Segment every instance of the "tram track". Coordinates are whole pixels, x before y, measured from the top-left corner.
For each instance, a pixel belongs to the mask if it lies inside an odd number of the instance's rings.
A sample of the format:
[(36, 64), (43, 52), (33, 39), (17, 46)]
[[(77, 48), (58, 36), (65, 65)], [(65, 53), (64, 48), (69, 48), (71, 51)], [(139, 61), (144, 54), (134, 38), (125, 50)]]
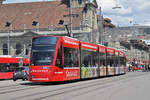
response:
[[(19, 87), (23, 87), (22, 86), (21, 84), (23, 83), (16, 83), (18, 84), (9, 85), (1, 86), (0, 88), (1, 92), (2, 90), (6, 90), (10, 88), (10, 89)], [(23, 84), (25, 84), (24, 82)]]
[[(99, 86), (95, 88), (91, 88), (89, 91), (81, 92), (76, 94), (72, 94), (72, 95), (66, 98), (61, 99), (64, 100), (69, 100), (76, 97), (83, 95), (86, 95), (88, 93), (94, 92), (99, 90), (100, 89), (106, 88), (104, 89), (108, 88), (109, 88), (116, 85), (115, 84), (114, 82), (112, 83), (111, 83), (107, 85), (103, 86)], [(133, 81), (132, 77), (133, 79), (134, 77), (134, 81), (140, 79), (138, 78), (142, 78), (143, 75), (146, 75), (144, 74), (142, 75), (138, 75), (130, 77), (130, 79), (126, 78), (118, 80), (117, 79), (118, 83), (120, 80), (122, 84), (123, 82), (123, 84), (128, 81), (131, 81), (129, 82)], [(112, 93), (116, 93), (120, 91), (122, 91), (120, 90), (124, 88), (120, 88), (116, 90), (114, 90), (116, 91)], [(100, 92), (103, 93), (103, 91)], [(110, 100), (109, 98), (108, 100)], [(140, 76), (142, 77), (139, 77)], [(116, 81), (115, 80), (115, 82), (116, 82)], [(109, 90), (110, 89), (108, 89), (108, 90)], [(110, 96), (111, 96), (111, 95), (110, 94)], [(44, 97), (44, 99), (45, 99), (45, 98)], [(41, 100), (42, 100), (42, 99), (41, 98)]]
[[(40, 100), (56, 96), (63, 94), (65, 94), (80, 90), (91, 87), (97, 87), (93, 89), (96, 90), (94, 89), (98, 89), (105, 88), (110, 86), (113, 84), (106, 85), (106, 86), (104, 85), (110, 83), (123, 80), (129, 78), (132, 80), (131, 78), (138, 78), (140, 76), (146, 75), (146, 73), (143, 73), (143, 74), (127, 76), (123, 76), (122, 78), (116, 78), (121, 76), (117, 76), (117, 77), (112, 79), (112, 78), (110, 79), (109, 77), (107, 80), (103, 81), (103, 80), (101, 81), (97, 80), (99, 81), (89, 82), (87, 83), (74, 86), (65, 87), (51, 90), (41, 92), (35, 93), (34, 93), (27, 95), (19, 97), (13, 98), (10, 100), (20, 100), (22, 98), (31, 97), (35, 97), (39, 95), (41, 95), (41, 96), (34, 99), (31, 100)], [(43, 96), (42, 95), (48, 94), (46, 93), (49, 93), (49, 95)], [(92, 91), (91, 89), (90, 91)], [(103, 85), (105, 86), (102, 86)]]
[[(95, 89), (92, 89), (83, 93), (80, 93), (74, 96), (74, 97), (77, 96), (85, 94), (89, 92), (96, 91), (94, 90), (105, 88), (111, 87), (113, 84), (112, 82), (121, 81), (125, 79), (127, 79), (127, 77), (123, 77), (125, 78), (118, 79), (114, 78), (116, 79), (106, 81), (102, 83), (100, 82), (99, 82), (95, 84), (88, 85), (84, 86), (82, 86), (86, 84), (80, 85), (82, 87), (78, 87), (73, 89), (60, 92), (45, 96), (34, 99), (35, 100), (41, 100), (52, 97), (62, 95), (60, 94), (65, 94), (73, 92), (77, 91), (76, 92), (86, 88), (93, 88)], [(143, 75), (139, 74), (141, 75), (138, 75), (134, 76), (136, 75), (129, 77), (131, 81), (132, 79), (130, 78), (139, 78), (139, 76), (142, 76), (146, 74), (141, 74)], [(69, 98), (66, 98), (63, 100), (67, 100)], [(94, 81), (93, 83), (95, 83)], [(94, 88), (95, 86), (96, 88)], [(106, 84), (108, 85), (105, 85)], [(103, 85), (105, 86), (102, 86)]]
[(14, 82), (14, 84), (8, 85), (0, 86), (0, 89), (7, 88), (12, 87), (10, 88), (18, 86), (25, 84), (28, 84), (28, 82), (18, 83), (19, 82)]
[[(31, 86), (33, 87), (26, 85), (22, 85), (22, 83), (18, 83), (20, 84), (11, 85), (0, 87), (0, 94), (6, 94), (16, 92), (30, 89), (37, 88), (39, 87)], [(25, 86), (25, 87), (24, 88), (24, 86)]]
[(3, 94), (15, 92), (26, 90), (29, 89), (27, 90), (31, 89), (36, 88), (38, 87), (30, 87), (28, 88), (24, 88), (12, 90), (0, 92), (0, 94)]
[(12, 85), (10, 86), (5, 86), (5, 87), (0, 89), (1, 91), (6, 90), (18, 88), (23, 86), (17, 85)]
[(12, 85), (2, 86), (0, 88), (1, 89), (14, 86), (18, 86), (20, 84), (16, 84)]
[[(57, 96), (63, 94), (72, 93), (70, 92), (81, 91), (79, 90), (84, 89), (88, 87), (89, 88), (97, 87), (94, 89), (95, 90), (105, 88), (112, 86), (113, 84), (106, 85), (102, 84), (93, 84), (93, 85), (84, 86), (75, 88), (69, 90), (61, 91), (63, 92), (54, 93), (50, 95), (45, 96), (34, 99), (35, 100), (40, 100), (45, 99), (50, 97)], [(87, 93), (93, 91), (94, 90), (92, 90), (89, 91), (84, 92)], [(100, 86), (103, 85), (105, 86)], [(99, 87), (97, 86), (99, 85)], [(60, 91), (60, 90), (59, 89), (59, 91)], [(81, 94), (80, 93), (80, 95), (81, 95)]]

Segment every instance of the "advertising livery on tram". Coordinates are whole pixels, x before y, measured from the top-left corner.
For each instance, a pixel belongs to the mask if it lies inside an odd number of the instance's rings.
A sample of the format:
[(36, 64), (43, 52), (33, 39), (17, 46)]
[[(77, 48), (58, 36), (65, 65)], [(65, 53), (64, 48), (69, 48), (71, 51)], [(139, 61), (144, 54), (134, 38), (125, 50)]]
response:
[(48, 82), (63, 81), (81, 79), (92, 78), (106, 76), (114, 75), (125, 74), (125, 68), (126, 58), (124, 53), (118, 50), (112, 48), (108, 48), (102, 45), (83, 42), (76, 39), (65, 36), (37, 36), (39, 37), (34, 37), (32, 40), (32, 45), (30, 58), (29, 75), (29, 80), (35, 82)]

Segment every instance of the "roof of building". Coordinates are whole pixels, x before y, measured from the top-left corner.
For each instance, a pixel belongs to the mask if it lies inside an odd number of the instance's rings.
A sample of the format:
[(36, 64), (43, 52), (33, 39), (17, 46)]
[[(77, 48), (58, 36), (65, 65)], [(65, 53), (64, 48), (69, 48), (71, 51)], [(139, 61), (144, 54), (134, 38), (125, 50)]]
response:
[[(113, 28), (116, 26), (110, 22), (112, 22), (111, 19), (107, 18), (102, 18), (103, 20), (103, 24), (106, 29), (106, 27)], [(100, 15), (97, 15), (97, 18), (99, 22), (100, 20)], [(102, 17), (103, 17), (103, 16), (102, 15)]]
[[(39, 23), (39, 28), (54, 28), (63, 27), (65, 26), (61, 25), (58, 24), (60, 20), (64, 20), (68, 25), (69, 23), (69, 8), (64, 4), (63, 4), (59, 1), (46, 1), (42, 2), (37, 2), (21, 3), (5, 4), (1, 4), (0, 7), (0, 30), (10, 30), (10, 28), (11, 27), (6, 27), (6, 23), (9, 25), (10, 22), (12, 26), (12, 30), (21, 30), (25, 28), (25, 29), (29, 29), (38, 28), (38, 25), (34, 26), (32, 24), (33, 21), (35, 21)], [(80, 25), (82, 18), (82, 14), (83, 8), (74, 8), (72, 12), (73, 12), (73, 26), (75, 27)]]

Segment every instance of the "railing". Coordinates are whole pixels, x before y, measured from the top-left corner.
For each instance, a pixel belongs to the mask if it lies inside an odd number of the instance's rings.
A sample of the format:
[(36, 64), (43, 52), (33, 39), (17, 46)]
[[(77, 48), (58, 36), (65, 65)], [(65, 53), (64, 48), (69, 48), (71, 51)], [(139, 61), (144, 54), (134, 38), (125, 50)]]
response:
[[(39, 28), (29, 29), (24, 29), (10, 30), (0, 30), (0, 33), (7, 33), (11, 31), (11, 32), (16, 33), (22, 32), (35, 31), (41, 31), (39, 32), (44, 31), (65, 31), (67, 30), (63, 27), (59, 28), (41, 28), (37, 29)], [(73, 27), (72, 30), (82, 30), (84, 28), (82, 27)]]

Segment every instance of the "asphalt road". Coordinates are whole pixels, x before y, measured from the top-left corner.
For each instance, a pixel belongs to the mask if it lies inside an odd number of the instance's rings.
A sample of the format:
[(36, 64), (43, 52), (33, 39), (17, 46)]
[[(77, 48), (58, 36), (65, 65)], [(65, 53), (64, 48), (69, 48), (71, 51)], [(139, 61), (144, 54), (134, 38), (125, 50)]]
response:
[(0, 83), (0, 100), (150, 100), (150, 72), (130, 72), (125, 75), (96, 79), (91, 80), (81, 81), (66, 83), (65, 82), (61, 83), (32, 83), (28, 81), (23, 81), (19, 80), (15, 82), (11, 80), (1, 80)]

